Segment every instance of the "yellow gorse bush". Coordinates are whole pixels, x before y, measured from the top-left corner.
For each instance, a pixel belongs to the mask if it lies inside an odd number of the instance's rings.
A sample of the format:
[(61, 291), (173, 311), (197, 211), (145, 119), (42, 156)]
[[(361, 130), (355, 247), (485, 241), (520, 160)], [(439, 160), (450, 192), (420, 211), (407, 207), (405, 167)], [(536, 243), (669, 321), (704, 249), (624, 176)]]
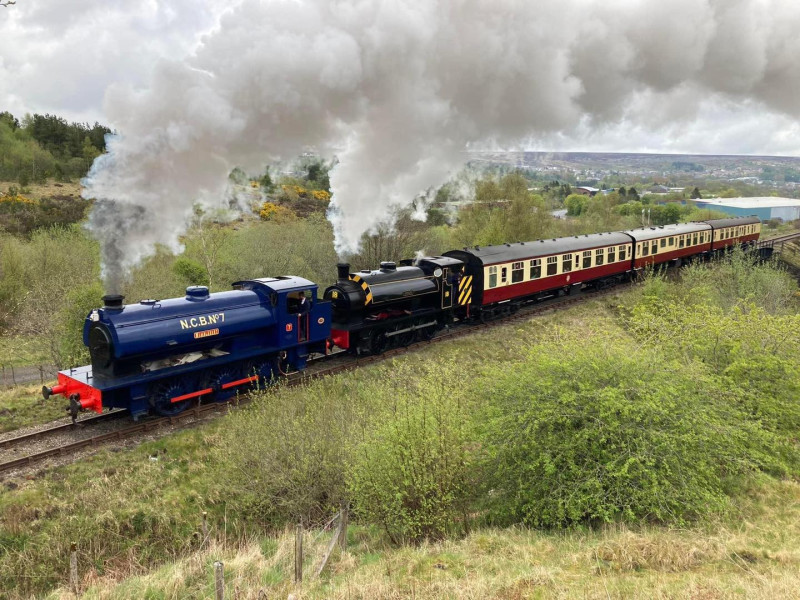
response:
[(20, 194), (13, 195), (7, 194), (2, 194), (0, 197), (0, 202), (7, 203), (33, 204), (37, 204), (37, 200), (30, 199)]
[(289, 208), (266, 201), (262, 204), (259, 211), (259, 216), (261, 220), (268, 221), (275, 221), (282, 222), (294, 219), (295, 215)]

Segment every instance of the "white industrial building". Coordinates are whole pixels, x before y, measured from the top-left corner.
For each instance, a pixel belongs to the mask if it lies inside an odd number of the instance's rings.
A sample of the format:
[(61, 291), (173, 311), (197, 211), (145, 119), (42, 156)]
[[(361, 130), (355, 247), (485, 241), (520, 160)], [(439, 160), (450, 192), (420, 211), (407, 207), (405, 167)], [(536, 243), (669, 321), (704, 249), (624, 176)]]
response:
[(699, 199), (695, 201), (699, 208), (706, 208), (720, 211), (733, 216), (757, 216), (763, 221), (774, 219), (779, 219), (783, 221), (791, 221), (800, 219), (800, 200), (788, 198), (768, 197), (750, 197), (746, 198), (727, 198)]

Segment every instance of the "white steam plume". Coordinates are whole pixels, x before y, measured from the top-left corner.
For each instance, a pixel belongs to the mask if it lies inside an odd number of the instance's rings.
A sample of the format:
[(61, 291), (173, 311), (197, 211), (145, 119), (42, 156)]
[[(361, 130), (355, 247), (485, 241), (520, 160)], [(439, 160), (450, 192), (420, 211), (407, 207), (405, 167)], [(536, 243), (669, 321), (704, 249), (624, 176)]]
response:
[(109, 154), (96, 160), (86, 184), (85, 196), (102, 200), (91, 222), (103, 242), (106, 275), (137, 262), (156, 242), (174, 246), (194, 202), (218, 204), (232, 166), (258, 171), (270, 160), (289, 159), (308, 147), (340, 161), (330, 174), (334, 196), (331, 214), (338, 251), (355, 251), (362, 233), (446, 178), (462, 164), (466, 146), (483, 143), (511, 147), (533, 137), (540, 139), (621, 122), (652, 131), (694, 119), (709, 102), (738, 103), (799, 117), (800, 70), (795, 67), (800, 50), (800, 4), (778, 0), (608, 0), (602, 4), (583, 0), (360, 0), (243, 0), (230, 9), (189, 58), (161, 62), (145, 91), (113, 86), (106, 93), (106, 115), (121, 134), (109, 143)]

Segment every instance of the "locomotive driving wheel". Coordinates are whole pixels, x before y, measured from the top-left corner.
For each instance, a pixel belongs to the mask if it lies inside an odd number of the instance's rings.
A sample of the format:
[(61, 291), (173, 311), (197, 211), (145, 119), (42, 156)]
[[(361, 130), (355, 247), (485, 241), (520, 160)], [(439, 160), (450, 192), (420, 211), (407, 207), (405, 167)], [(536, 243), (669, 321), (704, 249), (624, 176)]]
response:
[(259, 379), (253, 382), (252, 387), (256, 389), (264, 389), (276, 384), (278, 380), (277, 364), (278, 358), (271, 360), (256, 360), (248, 364), (246, 372), (247, 377), (257, 375)]
[(223, 390), (223, 385), (233, 382), (240, 378), (237, 369), (228, 367), (224, 367), (213, 370), (205, 379), (201, 387), (213, 389), (212, 396), (214, 401), (219, 402), (225, 402), (234, 397), (237, 391), (235, 386)]
[(430, 341), (435, 336), (436, 332), (436, 326), (429, 326), (417, 330), (417, 338), (421, 341)]
[(382, 354), (389, 346), (389, 339), (383, 330), (375, 330), (370, 337), (370, 350), (371, 354), (376, 355)]
[(408, 325), (400, 327), (410, 330), (397, 334), (395, 337), (395, 343), (397, 347), (406, 347), (413, 343), (415, 338), (416, 334), (415, 330), (411, 329), (410, 329)]
[(163, 416), (173, 416), (178, 414), (188, 408), (192, 399), (180, 400), (174, 403), (172, 399), (189, 393), (190, 391), (185, 383), (177, 380), (168, 380), (153, 384), (148, 394), (151, 407), (156, 414)]

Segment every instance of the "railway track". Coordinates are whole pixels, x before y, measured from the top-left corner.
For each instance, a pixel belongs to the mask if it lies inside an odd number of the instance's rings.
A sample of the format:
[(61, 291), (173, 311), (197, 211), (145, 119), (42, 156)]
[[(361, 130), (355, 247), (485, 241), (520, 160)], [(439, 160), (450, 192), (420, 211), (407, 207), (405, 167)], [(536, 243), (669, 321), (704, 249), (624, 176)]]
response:
[[(484, 323), (471, 323), (446, 329), (430, 340), (417, 342), (408, 346), (391, 349), (379, 355), (353, 356), (343, 351), (309, 360), (309, 369), (301, 373), (291, 373), (281, 384), (290, 387), (301, 385), (313, 380), (352, 370), (389, 359), (426, 346), (466, 336), (476, 332), (522, 320), (545, 313), (566, 308), (581, 302), (601, 297), (619, 290), (619, 286), (605, 290), (585, 293), (574, 296), (556, 297), (524, 306), (513, 314)], [(228, 410), (231, 405), (242, 405), (250, 402), (249, 394), (243, 394), (228, 402), (199, 404), (173, 416), (150, 418), (127, 424), (117, 429), (96, 434), (77, 440), (71, 440), (0, 463), (0, 473), (31, 466), (50, 458), (65, 456), (86, 449), (98, 448), (106, 444), (153, 432), (161, 428), (178, 425), (188, 420), (196, 421), (216, 413)], [(38, 442), (51, 436), (75, 430), (76, 425), (66, 423), (0, 441), (0, 450), (18, 450), (27, 444)], [(127, 411), (121, 410), (84, 418), (77, 422), (77, 427), (93, 426), (99, 423), (118, 419), (127, 415)], [(337, 362), (341, 364), (326, 365)]]
[(128, 413), (124, 410), (116, 410), (111, 412), (95, 415), (85, 417), (73, 423), (64, 423), (48, 427), (35, 431), (13, 437), (0, 440), (0, 450), (6, 449), (56, 434), (73, 430), (89, 425), (93, 425), (97, 423), (113, 420)]
[(773, 246), (773, 248), (775, 244), (781, 244), (785, 242), (790, 242), (800, 240), (800, 231), (780, 236), (759, 241), (759, 247), (769, 246)]

